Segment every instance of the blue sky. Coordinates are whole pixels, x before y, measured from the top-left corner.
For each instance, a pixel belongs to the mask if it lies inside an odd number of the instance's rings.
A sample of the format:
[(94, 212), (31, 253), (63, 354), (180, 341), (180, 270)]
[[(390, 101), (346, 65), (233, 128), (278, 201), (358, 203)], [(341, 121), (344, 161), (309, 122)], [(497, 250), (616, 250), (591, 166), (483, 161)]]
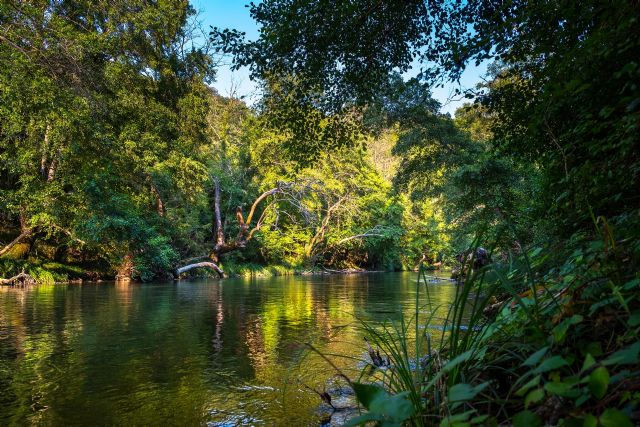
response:
[[(192, 4), (200, 13), (199, 19), (208, 31), (210, 26), (225, 28), (233, 28), (246, 32), (248, 39), (255, 39), (258, 35), (258, 27), (249, 15), (249, 9), (245, 6), (250, 0), (191, 0)], [(221, 95), (230, 96), (243, 96), (248, 103), (252, 103), (257, 97), (256, 85), (250, 80), (247, 69), (232, 72), (228, 65), (223, 64), (219, 67), (216, 81), (213, 85)], [(465, 99), (451, 99), (455, 87), (472, 88), (486, 72), (486, 64), (482, 64), (478, 67), (469, 66), (461, 78), (460, 85), (454, 84), (447, 84), (442, 88), (433, 88), (433, 96), (443, 104), (442, 111), (453, 115), (454, 110), (464, 103)]]

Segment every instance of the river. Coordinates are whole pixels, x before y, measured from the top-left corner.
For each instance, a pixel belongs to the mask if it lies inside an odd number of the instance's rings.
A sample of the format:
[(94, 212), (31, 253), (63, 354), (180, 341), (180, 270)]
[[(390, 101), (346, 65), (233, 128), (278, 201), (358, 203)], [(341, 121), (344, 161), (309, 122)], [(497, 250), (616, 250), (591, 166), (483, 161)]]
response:
[[(417, 273), (297, 276), (138, 284), (101, 283), (43, 286), (24, 289), (0, 288), (0, 425), (206, 425), (213, 426), (258, 425), (318, 426), (320, 422), (320, 398), (311, 389), (322, 391), (339, 385), (334, 368), (304, 344), (311, 343), (350, 375), (355, 375), (365, 364), (356, 360), (368, 358), (356, 317), (374, 322), (396, 321), (415, 312)], [(455, 295), (455, 285), (445, 281), (428, 285), (431, 298), (442, 314)]]

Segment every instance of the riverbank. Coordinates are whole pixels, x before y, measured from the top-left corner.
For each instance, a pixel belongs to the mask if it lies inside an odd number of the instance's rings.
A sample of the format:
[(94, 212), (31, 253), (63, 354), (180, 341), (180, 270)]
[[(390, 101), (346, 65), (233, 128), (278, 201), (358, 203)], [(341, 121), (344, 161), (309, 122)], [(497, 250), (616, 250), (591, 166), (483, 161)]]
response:
[[(80, 267), (56, 263), (34, 264), (24, 262), (19, 265), (19, 271), (15, 268), (7, 268), (3, 270), (12, 272), (11, 276), (7, 274), (7, 278), (2, 281), (0, 285), (25, 284), (31, 285), (38, 284), (66, 284), (97, 283), (114, 281), (107, 273), (85, 270)], [(330, 269), (322, 267), (307, 268), (293, 267), (281, 265), (264, 265), (248, 263), (240, 264), (229, 263), (221, 265), (227, 278), (294, 276), (368, 274), (390, 272), (383, 270), (370, 270), (354, 268), (342, 269)], [(173, 280), (207, 278), (219, 278), (206, 269), (202, 269), (182, 278)]]

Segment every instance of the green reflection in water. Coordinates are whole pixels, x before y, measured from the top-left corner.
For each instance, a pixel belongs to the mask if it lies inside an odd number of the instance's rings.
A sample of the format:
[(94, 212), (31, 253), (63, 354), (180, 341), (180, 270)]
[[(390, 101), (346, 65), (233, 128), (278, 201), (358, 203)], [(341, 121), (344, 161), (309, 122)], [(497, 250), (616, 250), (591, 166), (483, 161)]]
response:
[[(130, 424), (231, 425), (246, 423), (270, 425), (317, 425), (318, 397), (304, 386), (324, 389), (335, 374), (320, 357), (305, 350), (304, 343), (311, 342), (323, 352), (365, 357), (362, 337), (356, 326), (354, 314), (371, 321), (398, 320), (415, 312), (415, 273), (319, 276), (146, 284), (92, 284), (0, 290), (0, 424), (84, 425), (91, 424)], [(430, 294), (442, 318), (455, 294), (455, 286), (444, 282), (430, 286)], [(357, 372), (362, 366), (350, 359), (336, 358), (337, 365), (349, 372)]]

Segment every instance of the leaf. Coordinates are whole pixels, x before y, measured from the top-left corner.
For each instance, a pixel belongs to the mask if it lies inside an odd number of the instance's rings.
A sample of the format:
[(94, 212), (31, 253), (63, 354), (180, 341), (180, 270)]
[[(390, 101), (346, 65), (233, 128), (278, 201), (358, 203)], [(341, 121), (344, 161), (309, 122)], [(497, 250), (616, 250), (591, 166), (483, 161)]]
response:
[(516, 396), (522, 396), (531, 388), (536, 386), (540, 383), (541, 377), (542, 376), (538, 375), (537, 376), (533, 378), (524, 385), (516, 392)]
[(610, 380), (610, 376), (608, 370), (604, 367), (599, 367), (592, 372), (589, 377), (589, 389), (594, 396), (598, 399), (602, 399), (606, 393)]
[(603, 427), (633, 427), (633, 424), (625, 413), (619, 410), (612, 408), (610, 408), (605, 410), (602, 414), (599, 419), (600, 423)]
[(372, 420), (382, 421), (382, 425), (386, 425), (390, 422), (398, 425), (413, 415), (414, 407), (407, 398), (408, 392), (399, 393), (395, 395), (391, 395), (380, 386), (371, 384), (353, 383), (352, 386), (358, 400), (369, 412)]
[(539, 417), (535, 414), (528, 410), (520, 412), (514, 416), (513, 421), (513, 427), (538, 427), (541, 425), (541, 421)]
[(628, 321), (628, 325), (632, 327), (634, 327), (640, 325), (640, 313), (634, 313), (629, 317)]
[(538, 388), (528, 393), (525, 399), (525, 408), (529, 409), (528, 408), (530, 404), (538, 402), (544, 398), (545, 394), (544, 390), (542, 388)]
[(454, 402), (467, 401), (472, 399), (485, 388), (490, 383), (486, 382), (476, 386), (472, 386), (469, 384), (456, 384), (450, 388), (448, 394), (449, 402), (453, 403)]
[(464, 425), (469, 426), (469, 421), (468, 423), (469, 418), (476, 410), (470, 410), (463, 413), (451, 415), (443, 419), (440, 424), (440, 427), (451, 427), (456, 426), (458, 427)]
[(585, 358), (581, 371), (584, 371), (588, 369), (596, 363), (596, 362), (593, 356), (589, 353), (588, 353)]
[(637, 364), (640, 360), (639, 356), (640, 354), (640, 341), (637, 342), (624, 349), (617, 351), (604, 361), (601, 363), (605, 366), (623, 364)]
[(488, 413), (487, 415), (480, 415), (473, 418), (469, 421), (473, 424), (478, 424), (483, 422), (489, 418), (489, 417)]
[(580, 323), (584, 318), (580, 315), (573, 315), (573, 316), (563, 321), (559, 324), (553, 329), (554, 340), (557, 344), (563, 341), (570, 326)]
[(580, 407), (583, 404), (590, 399), (590, 398), (589, 394), (585, 393), (586, 394), (582, 394), (579, 398), (575, 400), (575, 405), (576, 407)]
[(548, 382), (544, 387), (549, 393), (563, 397), (574, 398), (578, 397), (580, 394), (580, 390), (574, 389), (572, 385), (567, 383), (561, 382)]
[(388, 393), (382, 388), (379, 386), (370, 384), (366, 384), (354, 382), (352, 386), (358, 400), (366, 409), (370, 409), (371, 404), (375, 399), (380, 398), (389, 397)]
[(623, 285), (623, 289), (626, 290), (630, 290), (639, 286), (640, 284), (640, 278), (636, 278), (629, 281)]
[(549, 347), (547, 346), (537, 351), (530, 356), (523, 362), (523, 366), (533, 366), (537, 364), (542, 358), (546, 353), (548, 351)]
[(385, 422), (389, 421), (394, 422), (401, 423), (412, 416), (414, 412), (414, 408), (410, 401), (407, 399), (408, 391), (391, 396), (378, 398), (372, 402), (370, 412), (380, 414), (385, 418)]
[(557, 369), (568, 365), (568, 363), (565, 359), (560, 356), (553, 356), (542, 363), (532, 372), (535, 374), (543, 373), (548, 371)]
[(598, 421), (596, 417), (590, 414), (586, 414), (583, 420), (583, 427), (597, 427), (597, 423)]

